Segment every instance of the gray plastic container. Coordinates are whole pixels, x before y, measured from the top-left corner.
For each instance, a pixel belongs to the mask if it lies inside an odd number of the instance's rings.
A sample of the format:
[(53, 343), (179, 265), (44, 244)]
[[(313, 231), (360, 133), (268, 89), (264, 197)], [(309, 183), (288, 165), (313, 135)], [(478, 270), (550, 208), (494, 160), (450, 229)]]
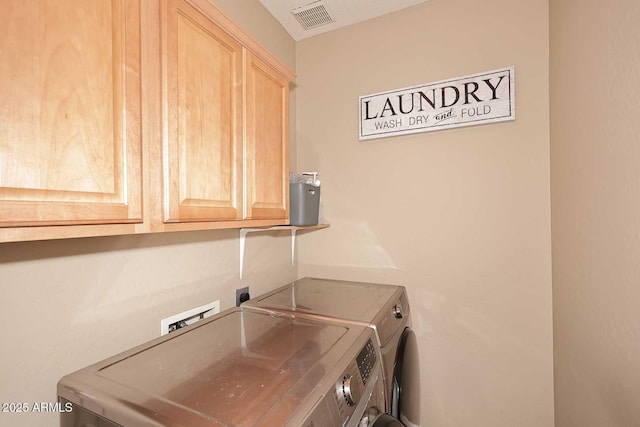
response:
[(298, 226), (318, 225), (320, 193), (320, 187), (304, 183), (290, 183), (290, 224)]

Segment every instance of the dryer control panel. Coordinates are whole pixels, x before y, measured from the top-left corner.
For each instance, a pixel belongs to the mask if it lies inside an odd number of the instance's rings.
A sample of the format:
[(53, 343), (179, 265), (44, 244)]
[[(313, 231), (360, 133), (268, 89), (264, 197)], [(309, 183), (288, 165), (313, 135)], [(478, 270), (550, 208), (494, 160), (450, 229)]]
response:
[(365, 410), (372, 405), (383, 405), (382, 382), (379, 359), (372, 338), (369, 338), (356, 357), (348, 366), (344, 372), (341, 380), (336, 383), (334, 396), (340, 420), (343, 426), (350, 425), (360, 419)]
[(336, 375), (333, 385), (324, 395), (312, 412), (300, 425), (304, 427), (337, 426), (346, 427), (357, 427), (361, 425), (361, 420), (368, 412), (378, 414), (384, 410), (384, 392), (379, 351), (374, 342), (373, 331), (369, 330), (365, 342), (357, 353), (351, 353), (351, 359), (341, 371), (334, 371)]
[(355, 360), (350, 363), (348, 368), (344, 373), (341, 380), (336, 385), (336, 391), (335, 395), (341, 417), (345, 413), (345, 405), (351, 407), (357, 404), (361, 397), (377, 361), (375, 350), (372, 339), (369, 338), (366, 344), (357, 355)]
[(364, 384), (366, 385), (370, 375), (375, 365), (376, 361), (376, 354), (374, 344), (370, 338), (366, 344), (357, 357), (356, 361), (357, 361), (358, 368)]

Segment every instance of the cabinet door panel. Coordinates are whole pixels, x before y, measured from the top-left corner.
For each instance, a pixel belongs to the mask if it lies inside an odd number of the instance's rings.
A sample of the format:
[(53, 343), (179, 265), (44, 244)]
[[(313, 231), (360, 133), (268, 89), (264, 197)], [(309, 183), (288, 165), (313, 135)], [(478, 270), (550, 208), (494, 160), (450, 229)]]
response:
[(166, 75), (165, 86), (165, 110), (166, 114), (164, 140), (165, 182), (164, 221), (169, 222), (230, 220), (239, 219), (242, 211), (241, 194), (242, 185), (238, 178), (241, 174), (241, 97), (242, 49), (239, 44), (184, 0), (169, 0), (165, 9), (163, 33), (164, 41), (163, 64)]
[(288, 219), (289, 204), (288, 167), (288, 81), (277, 73), (261, 60), (247, 52), (245, 65), (246, 105), (246, 157), (245, 161), (246, 173), (246, 209), (245, 218), (250, 219)]
[(0, 15), (0, 158), (0, 226), (13, 226), (142, 222), (141, 184), (140, 93), (140, 2), (119, 0), (32, 0), (6, 2)]

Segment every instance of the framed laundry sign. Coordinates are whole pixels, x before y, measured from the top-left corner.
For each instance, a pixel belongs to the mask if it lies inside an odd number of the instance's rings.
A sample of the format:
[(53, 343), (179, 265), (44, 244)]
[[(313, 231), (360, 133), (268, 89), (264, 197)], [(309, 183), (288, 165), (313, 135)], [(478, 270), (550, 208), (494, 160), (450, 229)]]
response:
[(380, 93), (359, 97), (360, 118), (359, 123), (359, 140), (365, 140), (475, 125), (515, 120), (515, 95), (514, 66), (501, 69)]

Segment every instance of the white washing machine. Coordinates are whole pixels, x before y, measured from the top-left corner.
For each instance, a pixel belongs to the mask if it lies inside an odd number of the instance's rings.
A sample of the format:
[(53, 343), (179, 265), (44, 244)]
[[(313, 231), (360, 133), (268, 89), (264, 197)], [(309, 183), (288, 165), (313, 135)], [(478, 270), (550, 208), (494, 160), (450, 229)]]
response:
[(416, 334), (411, 330), (410, 308), (406, 290), (403, 286), (368, 283), (312, 278), (303, 278), (264, 295), (252, 299), (240, 305), (243, 309), (263, 311), (269, 313), (286, 313), (297, 317), (338, 324), (367, 326), (375, 332), (376, 340), (382, 354), (385, 391), (386, 412), (407, 426), (420, 426), (420, 375)]
[(264, 312), (232, 309), (65, 376), (58, 382), (58, 396), (64, 408), (69, 402), (73, 410), (61, 414), (61, 427), (373, 427), (393, 426), (395, 421), (384, 414), (384, 387), (382, 379), (381, 358), (373, 329), (359, 325), (333, 324), (281, 314), (274, 315)]

